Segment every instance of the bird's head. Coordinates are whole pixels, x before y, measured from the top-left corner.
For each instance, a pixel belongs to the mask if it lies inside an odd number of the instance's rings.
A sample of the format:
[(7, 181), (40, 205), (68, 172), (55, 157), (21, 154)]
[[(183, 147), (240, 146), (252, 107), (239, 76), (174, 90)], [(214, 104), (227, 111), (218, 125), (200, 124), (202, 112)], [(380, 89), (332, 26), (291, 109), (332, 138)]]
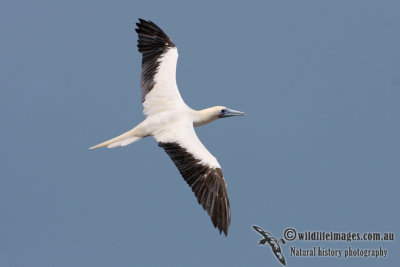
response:
[(239, 111), (227, 108), (228, 107), (221, 106), (217, 106), (216, 108), (215, 106), (215, 111), (218, 118), (223, 118), (235, 116), (243, 116), (246, 114), (243, 112)]
[(244, 113), (239, 111), (233, 110), (223, 106), (215, 106), (210, 108), (209, 108), (195, 112), (194, 122), (194, 126), (197, 127), (211, 122), (215, 120), (220, 118), (224, 118), (234, 116), (242, 116), (246, 114)]

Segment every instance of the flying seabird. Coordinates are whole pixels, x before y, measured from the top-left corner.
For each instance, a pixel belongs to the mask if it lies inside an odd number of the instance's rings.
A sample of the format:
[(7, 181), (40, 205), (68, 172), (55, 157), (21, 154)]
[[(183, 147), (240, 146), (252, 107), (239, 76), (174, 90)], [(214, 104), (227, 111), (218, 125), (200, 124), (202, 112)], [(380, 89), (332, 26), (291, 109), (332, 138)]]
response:
[(242, 112), (233, 110), (223, 106), (217, 106), (197, 111), (185, 104), (179, 92), (176, 82), (176, 69), (178, 54), (176, 46), (166, 34), (153, 22), (140, 19), (136, 29), (138, 36), (138, 49), (142, 56), (142, 69), (141, 80), (143, 111), (146, 119), (132, 129), (116, 137), (92, 147), (90, 149), (105, 147), (111, 148), (128, 145), (145, 137), (153, 136), (161, 147), (165, 150), (175, 164), (179, 171), (194, 193), (198, 201), (208, 213), (214, 226), (221, 232), (227, 235), (231, 219), (230, 208), (226, 185), (221, 168), (217, 160), (205, 147), (198, 138), (193, 127), (201, 126), (220, 118), (246, 115)]
[(282, 239), (278, 240), (274, 237), (268, 232), (265, 231), (261, 228), (255, 225), (252, 227), (260, 234), (261, 234), (264, 238), (260, 240), (258, 244), (261, 245), (265, 245), (267, 242), (271, 247), (273, 252), (277, 259), (284, 265), (286, 265), (286, 262), (281, 250), (279, 244), (285, 244), (285, 241)]

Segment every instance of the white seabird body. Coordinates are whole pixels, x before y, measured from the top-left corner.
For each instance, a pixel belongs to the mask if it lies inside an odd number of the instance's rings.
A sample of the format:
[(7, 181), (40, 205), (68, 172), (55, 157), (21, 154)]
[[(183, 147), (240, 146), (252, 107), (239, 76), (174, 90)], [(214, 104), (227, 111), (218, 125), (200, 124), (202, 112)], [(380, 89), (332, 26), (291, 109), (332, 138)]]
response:
[(139, 52), (143, 54), (142, 63), (142, 75), (141, 79), (143, 110), (146, 119), (135, 127), (119, 136), (92, 147), (90, 149), (105, 147), (111, 148), (128, 145), (145, 137), (152, 136), (156, 139), (160, 147), (164, 148), (175, 164), (183, 177), (197, 197), (198, 201), (209, 214), (215, 227), (227, 234), (230, 221), (230, 209), (226, 186), (219, 163), (215, 157), (208, 151), (197, 137), (194, 128), (208, 123), (217, 119), (232, 116), (245, 115), (241, 112), (232, 110), (222, 106), (218, 106), (198, 111), (192, 109), (185, 104), (179, 92), (176, 81), (176, 68), (178, 56), (177, 48), (166, 34), (156, 25), (150, 21), (146, 21), (139, 19), (140, 23), (137, 23), (138, 43)]

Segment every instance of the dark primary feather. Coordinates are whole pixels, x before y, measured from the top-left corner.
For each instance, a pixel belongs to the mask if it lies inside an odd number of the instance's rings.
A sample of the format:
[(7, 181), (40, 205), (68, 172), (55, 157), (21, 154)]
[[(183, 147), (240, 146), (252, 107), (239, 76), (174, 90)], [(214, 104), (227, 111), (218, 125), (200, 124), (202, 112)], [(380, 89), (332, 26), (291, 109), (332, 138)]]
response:
[(208, 213), (210, 215), (213, 225), (226, 235), (227, 235), (231, 218), (230, 215), (230, 208), (226, 185), (223, 176), (221, 168), (211, 168), (200, 163), (200, 160), (197, 159), (184, 148), (182, 148), (178, 143), (166, 143), (160, 142), (159, 146), (163, 148), (173, 161), (185, 180), (192, 189), (199, 202)]
[(142, 73), (141, 77), (142, 97), (142, 102), (144, 102), (146, 94), (151, 91), (155, 83), (154, 76), (157, 72), (159, 64), (158, 60), (167, 49), (171, 47), (175, 47), (174, 43), (170, 39), (157, 25), (150, 21), (146, 21), (142, 19), (139, 19), (139, 23), (136, 22), (137, 28), (135, 29), (138, 34), (138, 49), (142, 56)]

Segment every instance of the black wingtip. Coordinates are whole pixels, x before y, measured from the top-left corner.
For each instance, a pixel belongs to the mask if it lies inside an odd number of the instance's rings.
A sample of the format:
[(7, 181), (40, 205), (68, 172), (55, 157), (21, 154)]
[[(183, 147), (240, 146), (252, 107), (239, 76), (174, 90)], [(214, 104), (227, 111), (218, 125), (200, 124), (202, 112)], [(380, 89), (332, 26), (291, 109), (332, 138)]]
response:
[(264, 231), (258, 226), (256, 225), (251, 226), (253, 227), (253, 229), (260, 233)]
[(225, 229), (219, 229), (220, 234), (222, 234), (222, 231), (225, 236), (226, 238), (228, 235), (228, 228), (223, 228)]
[(139, 27), (139, 25), (144, 24), (150, 23), (152, 21), (148, 20), (150, 21), (143, 20), (145, 19), (138, 18), (139, 21), (140, 22), (135, 24)]
[(135, 24), (138, 27), (134, 30), (139, 34), (139, 42), (140, 40), (140, 35), (150, 37), (148, 38), (153, 39), (153, 46), (156, 42), (160, 46), (164, 46), (166, 45), (170, 47), (175, 47), (175, 45), (170, 39), (166, 33), (158, 26), (153, 22), (150, 20), (146, 20), (139, 18), (139, 22)]

